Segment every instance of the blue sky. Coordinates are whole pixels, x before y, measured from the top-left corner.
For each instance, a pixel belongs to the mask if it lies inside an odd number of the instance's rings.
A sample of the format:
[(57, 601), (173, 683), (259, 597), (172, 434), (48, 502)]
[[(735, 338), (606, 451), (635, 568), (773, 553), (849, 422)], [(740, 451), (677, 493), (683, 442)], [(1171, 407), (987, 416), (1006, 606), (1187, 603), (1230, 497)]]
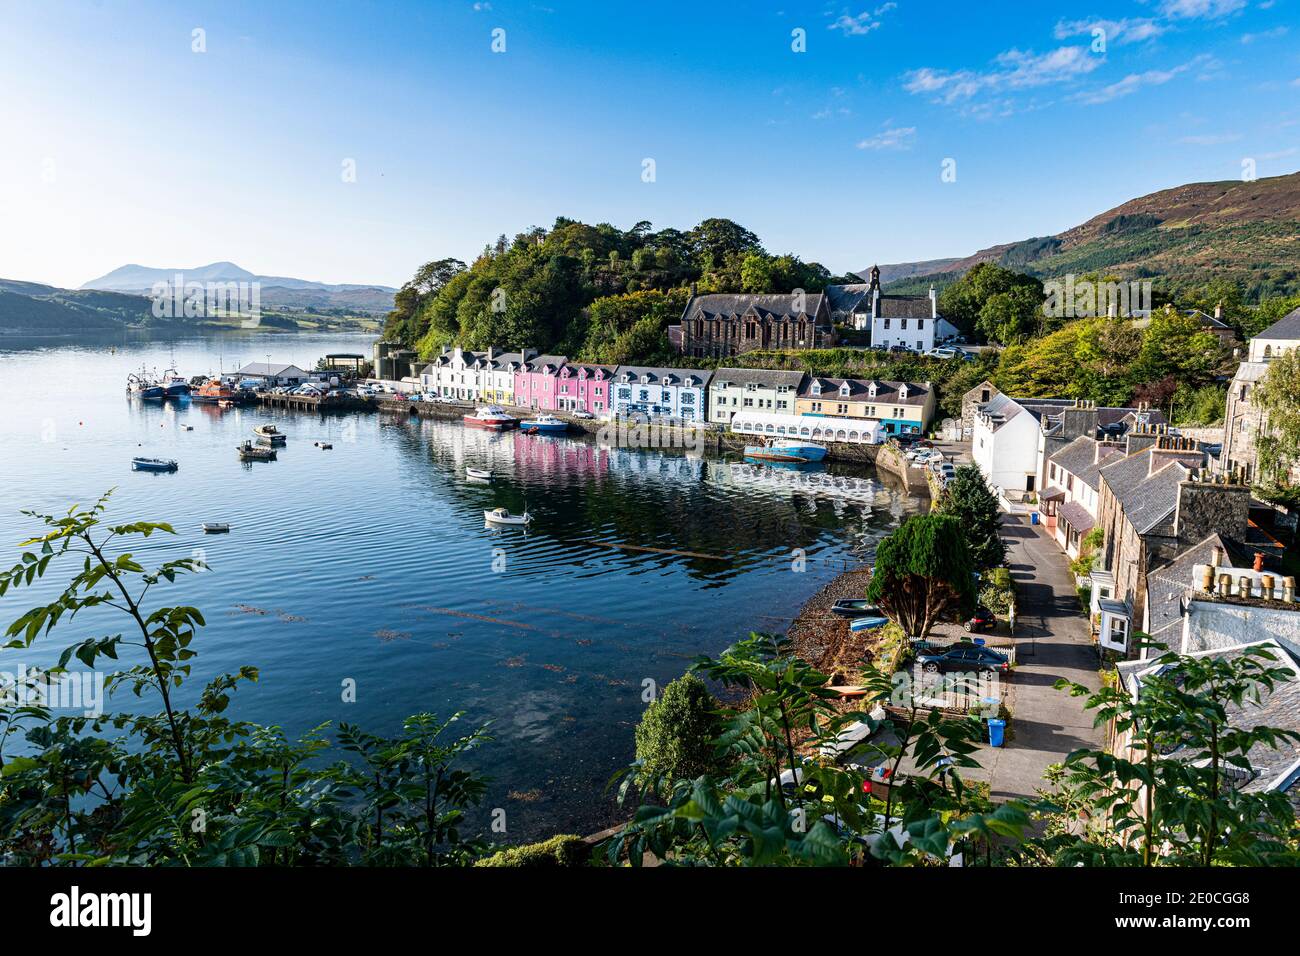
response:
[[(568, 2), (564, 0), (400, 3), (178, 3), (9, 1), (0, 14), (0, 276), (74, 286), (127, 262), (179, 268), (228, 258), (256, 272), (330, 281), (401, 284), (423, 260), (451, 255), (469, 260), (492, 239), (565, 216), (628, 227), (639, 220), (686, 229), (707, 216), (727, 216), (754, 230), (772, 252), (794, 252), (838, 272), (889, 262), (967, 254), (983, 246), (1061, 231), (1133, 196), (1190, 181), (1239, 178), (1247, 158), (1262, 177), (1300, 170), (1300, 0), (1172, 0), (1021, 3)], [(505, 52), (491, 50), (496, 29), (504, 30)], [(645, 159), (654, 159), (654, 182), (642, 181)], [(947, 159), (955, 160), (956, 181), (941, 178)]]

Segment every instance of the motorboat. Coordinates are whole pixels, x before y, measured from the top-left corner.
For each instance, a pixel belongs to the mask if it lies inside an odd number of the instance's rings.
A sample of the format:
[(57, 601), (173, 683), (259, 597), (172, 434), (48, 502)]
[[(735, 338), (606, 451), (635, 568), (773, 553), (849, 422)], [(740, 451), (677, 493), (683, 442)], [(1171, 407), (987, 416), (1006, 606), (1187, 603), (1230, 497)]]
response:
[(466, 475), (470, 478), (488, 481), (492, 480), (492, 472), (489, 470), (470, 467), (465, 467)]
[(868, 631), (883, 627), (889, 623), (889, 619), (882, 615), (868, 615), (855, 618), (850, 621), (850, 630), (854, 632)]
[(273, 446), (279, 445), (283, 445), (287, 443), (287, 437), (284, 433), (280, 432), (276, 426), (271, 424), (265, 424), (254, 427), (253, 431), (260, 440)]
[(202, 531), (207, 534), (228, 533), (231, 531), (229, 523), (213, 522), (204, 522), (201, 526)]
[(229, 385), (216, 378), (211, 378), (190, 393), (191, 400), (196, 403), (205, 404), (216, 404), (228, 407), (236, 402), (240, 397), (237, 391)]
[(164, 397), (170, 399), (178, 399), (190, 397), (191, 392), (191, 384), (174, 369), (169, 369), (164, 376), (162, 384), (164, 391)]
[(524, 420), (519, 423), (520, 430), (527, 434), (564, 433), (569, 430), (569, 423), (550, 414), (546, 414), (532, 420)]
[(132, 470), (137, 471), (162, 472), (174, 472), (178, 470), (178, 464), (175, 460), (141, 457), (134, 457), (132, 461)]
[(526, 525), (532, 520), (532, 516), (526, 511), (521, 515), (512, 515), (506, 508), (497, 508), (489, 510), (484, 510), (484, 516), (485, 522), (496, 525), (511, 526), (521, 526)]
[(247, 441), (237, 447), (241, 461), (274, 461), (278, 458), (276, 448), (257, 444)]
[(835, 602), (831, 609), (833, 613), (841, 616), (853, 618), (865, 616), (879, 616), (881, 612), (879, 607), (864, 599), (843, 599)]
[(749, 445), (744, 448), (745, 457), (763, 460), (801, 463), (822, 461), (827, 453), (827, 448), (823, 445), (787, 438), (770, 440), (762, 445)]
[(507, 414), (504, 410), (497, 406), (484, 406), (477, 409), (473, 415), (463, 415), (463, 421), (466, 426), (496, 431), (502, 431), (515, 427), (519, 423), (517, 419)]

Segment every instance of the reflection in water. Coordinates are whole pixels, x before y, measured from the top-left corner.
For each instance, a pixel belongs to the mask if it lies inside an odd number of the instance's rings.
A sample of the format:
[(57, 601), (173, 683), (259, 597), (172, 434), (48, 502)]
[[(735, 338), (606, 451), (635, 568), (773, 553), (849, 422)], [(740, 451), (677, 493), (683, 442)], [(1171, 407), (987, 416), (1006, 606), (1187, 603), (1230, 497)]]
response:
[[(493, 722), (494, 741), (475, 757), (494, 780), (486, 806), (507, 808), (511, 841), (554, 832), (594, 830), (617, 818), (602, 790), (609, 775), (630, 758), (644, 680), (667, 683), (700, 652), (715, 652), (750, 629), (779, 630), (846, 559), (867, 555), (913, 505), (863, 469), (834, 465), (796, 472), (670, 450), (609, 449), (588, 438), (485, 433), (450, 422), (373, 414), (319, 417), (272, 409), (127, 402), (121, 389), (131, 368), (167, 364), (171, 343), (124, 342), (115, 353), (68, 346), (0, 350), (0, 438), (8, 454), (0, 458), (0, 543), (11, 547), (32, 529), (20, 508), (61, 510), (115, 486), (114, 515), (171, 521), (176, 538), (151, 538), (138, 551), (149, 564), (201, 551), (211, 569), (158, 592), (158, 598), (200, 606), (210, 624), (198, 640), (200, 679), (250, 663), (261, 667), (261, 682), (236, 696), (235, 716), (283, 725), (291, 734), (338, 719), (389, 733), (410, 713), (465, 711), (468, 723)], [(176, 364), (187, 375), (266, 358), (305, 366), (329, 351), (367, 351), (369, 343), (344, 337), (261, 335), (175, 342)], [(39, 640), (24, 662), (49, 664), (67, 642), (107, 632), (107, 618), (88, 612), (63, 625), (57, 642)], [(267, 421), (289, 435), (277, 462), (241, 467), (234, 448)], [(536, 516), (528, 530), (484, 528), (484, 509), (522, 510)], [(177, 459), (176, 475), (131, 473), (128, 460), (138, 454)], [(230, 522), (230, 535), (202, 536), (202, 521)], [(465, 466), (491, 469), (493, 482), (469, 481)], [(357, 681), (357, 702), (341, 702), (342, 680)], [(6, 598), (0, 616), (14, 618), (27, 606)], [(794, 548), (808, 555), (805, 573), (791, 572)], [(53, 593), (54, 578), (31, 601)]]

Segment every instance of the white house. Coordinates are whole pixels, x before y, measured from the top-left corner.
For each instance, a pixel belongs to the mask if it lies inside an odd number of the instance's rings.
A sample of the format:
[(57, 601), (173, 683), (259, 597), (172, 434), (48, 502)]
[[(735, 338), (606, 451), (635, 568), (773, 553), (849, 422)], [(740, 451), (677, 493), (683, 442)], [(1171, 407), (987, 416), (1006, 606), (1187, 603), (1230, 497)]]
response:
[(1078, 558), (1082, 540), (1098, 523), (1100, 468), (1112, 460), (1125, 455), (1122, 444), (1098, 441), (1089, 435), (1080, 435), (1049, 458), (1046, 463), (1046, 484), (1040, 497), (1046, 525), (1062, 548), (1073, 558)]
[(463, 401), (485, 401), (512, 404), (514, 395), (514, 375), (524, 361), (536, 354), (535, 350), (508, 353), (491, 346), (483, 353), (444, 346), (441, 354), (425, 367), (419, 378), (419, 383), (425, 392)]
[(722, 367), (715, 370), (710, 384), (708, 405), (709, 421), (725, 425), (739, 412), (771, 412), (790, 415), (796, 414), (796, 401), (805, 373), (801, 371), (787, 371)]
[(881, 292), (878, 267), (872, 267), (867, 291), (852, 307), (854, 325), (859, 330), (871, 328), (871, 346), (878, 348), (903, 347), (916, 352), (925, 352), (944, 342), (959, 336), (959, 330), (938, 315), (937, 291), (932, 287), (926, 296), (887, 295)]
[(1034, 492), (1038, 466), (1039, 435), (1040, 427), (1039, 418), (1015, 400), (1000, 392), (975, 410), (972, 435), (972, 458), (991, 486), (1011, 491)]
[(620, 365), (615, 372), (613, 387), (613, 414), (617, 417), (644, 416), (651, 418), (673, 418), (688, 421), (706, 421), (708, 385), (712, 373), (704, 370), (631, 366)]

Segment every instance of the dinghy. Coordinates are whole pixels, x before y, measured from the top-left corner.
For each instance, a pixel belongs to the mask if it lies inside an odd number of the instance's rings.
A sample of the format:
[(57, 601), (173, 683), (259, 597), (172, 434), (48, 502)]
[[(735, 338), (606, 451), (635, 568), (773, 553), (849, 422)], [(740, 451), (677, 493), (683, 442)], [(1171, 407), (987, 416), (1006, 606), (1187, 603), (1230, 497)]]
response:
[(225, 533), (229, 533), (230, 527), (229, 523), (209, 522), (205, 522), (200, 526), (204, 532), (208, 534)]
[(465, 467), (466, 474), (469, 478), (481, 480), (492, 480), (492, 471), (470, 467)]
[(853, 619), (850, 623), (850, 629), (854, 632), (858, 632), (872, 630), (885, 626), (889, 623), (889, 618), (882, 616), (864, 616)]

